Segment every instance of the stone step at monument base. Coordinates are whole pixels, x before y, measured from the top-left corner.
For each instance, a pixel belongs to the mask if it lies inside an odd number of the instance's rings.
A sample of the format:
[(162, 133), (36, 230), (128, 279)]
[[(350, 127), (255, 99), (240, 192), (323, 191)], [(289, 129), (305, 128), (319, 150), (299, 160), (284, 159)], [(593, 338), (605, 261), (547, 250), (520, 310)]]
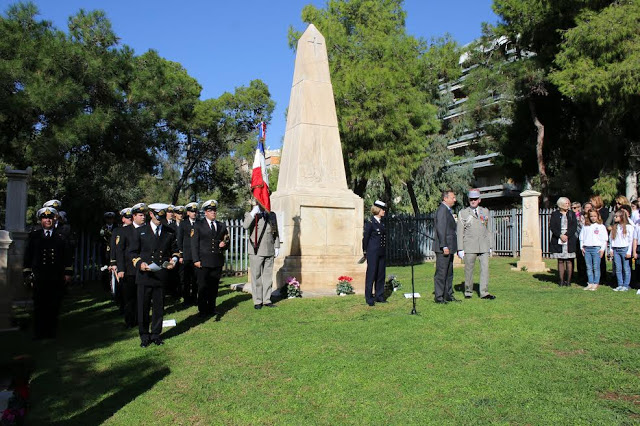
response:
[(273, 269), (278, 271), (277, 275), (274, 280), (278, 288), (286, 286), (287, 277), (296, 277), (301, 284), (301, 290), (306, 297), (313, 296), (323, 296), (336, 295), (336, 286), (338, 282), (338, 277), (345, 275), (353, 278), (352, 285), (356, 293), (363, 294), (365, 281), (366, 264), (357, 264), (361, 256), (347, 255), (311, 255), (307, 256), (288, 256), (282, 260), (276, 259), (276, 265)]

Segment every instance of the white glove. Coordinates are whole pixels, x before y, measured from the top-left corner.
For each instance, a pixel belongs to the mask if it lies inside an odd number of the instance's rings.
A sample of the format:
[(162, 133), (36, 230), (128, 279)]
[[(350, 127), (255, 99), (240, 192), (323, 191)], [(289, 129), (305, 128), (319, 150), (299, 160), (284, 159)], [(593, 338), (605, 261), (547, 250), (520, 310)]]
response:
[(464, 250), (459, 250), (457, 254), (458, 254), (458, 257), (462, 260), (464, 257)]
[(256, 205), (256, 207), (255, 205), (251, 211), (250, 210), (250, 215), (251, 215), (253, 219), (257, 213), (258, 214), (260, 212), (260, 208)]
[(491, 258), (492, 254), (493, 250), (491, 248), (489, 252)]
[(278, 257), (279, 255), (279, 248), (275, 248), (275, 257)]

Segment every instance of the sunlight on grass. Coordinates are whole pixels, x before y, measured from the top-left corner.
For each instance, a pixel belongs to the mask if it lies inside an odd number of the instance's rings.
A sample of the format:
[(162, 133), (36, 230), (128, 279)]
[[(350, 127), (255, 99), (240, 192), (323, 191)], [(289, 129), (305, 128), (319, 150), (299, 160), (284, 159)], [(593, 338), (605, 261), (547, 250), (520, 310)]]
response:
[[(363, 296), (308, 298), (281, 301), (278, 309), (255, 311), (249, 295), (230, 291), (227, 285), (245, 278), (225, 279), (218, 304), (225, 307), (219, 321), (198, 319), (195, 306), (186, 309), (168, 302), (164, 319), (175, 318), (178, 326), (165, 330), (166, 346), (139, 349), (137, 332), (124, 329), (116, 308), (98, 291), (74, 291), (67, 299), (59, 342), (33, 343), (27, 331), (3, 336), (11, 350), (9, 354), (32, 353), (37, 360), (37, 373), (33, 381), (33, 410), (28, 419), (36, 424), (60, 421), (72, 424), (364, 424), (491, 423), (542, 424), (629, 424), (640, 420), (639, 297), (632, 293), (616, 293), (604, 287), (596, 292), (583, 292), (581, 287), (559, 288), (552, 273), (536, 274), (511, 270), (512, 259), (492, 259), (489, 291), (498, 297), (493, 302), (474, 298), (443, 306), (432, 303), (434, 265), (426, 264), (415, 266), (416, 290), (423, 296), (416, 302), (419, 315), (411, 316), (411, 301), (401, 295), (411, 291), (410, 267), (388, 268), (387, 274), (396, 274), (403, 287), (391, 296), (387, 305), (366, 306)], [(454, 285), (460, 290), (464, 270), (455, 269)]]

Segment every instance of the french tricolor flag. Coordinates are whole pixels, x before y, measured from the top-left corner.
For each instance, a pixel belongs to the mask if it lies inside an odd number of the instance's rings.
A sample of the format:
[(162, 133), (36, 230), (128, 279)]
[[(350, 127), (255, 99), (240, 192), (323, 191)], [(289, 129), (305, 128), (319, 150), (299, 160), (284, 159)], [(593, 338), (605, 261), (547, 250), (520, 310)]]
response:
[(266, 123), (262, 122), (258, 124), (259, 132), (259, 138), (254, 160), (251, 181), (251, 190), (253, 195), (256, 200), (267, 212), (271, 212), (268, 183), (268, 177), (265, 157), (264, 142), (266, 135)]

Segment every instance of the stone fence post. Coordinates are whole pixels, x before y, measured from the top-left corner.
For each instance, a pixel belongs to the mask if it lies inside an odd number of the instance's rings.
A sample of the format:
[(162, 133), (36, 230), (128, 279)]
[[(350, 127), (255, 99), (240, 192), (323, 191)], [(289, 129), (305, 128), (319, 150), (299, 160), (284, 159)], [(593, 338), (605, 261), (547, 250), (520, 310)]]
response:
[(8, 290), (12, 300), (21, 299), (26, 299), (28, 295), (23, 284), (23, 276), (22, 272), (24, 255), (28, 234), (25, 229), (26, 219), (28, 187), (28, 182), (32, 174), (32, 170), (30, 166), (25, 170), (13, 170), (8, 167), (4, 170), (8, 179), (7, 183), (6, 204), (6, 221), (5, 219), (6, 231), (10, 231), (10, 237), (13, 242), (8, 253)]
[(11, 308), (13, 291), (10, 290), (8, 279), (8, 256), (9, 248), (12, 242), (8, 232), (0, 229), (0, 330), (8, 329), (11, 325)]
[(517, 262), (517, 270), (521, 270), (525, 267), (528, 272), (542, 272), (547, 270), (546, 265), (542, 259), (541, 239), (539, 221), (539, 197), (541, 193), (531, 190), (526, 190), (520, 194), (523, 200), (522, 227), (522, 240), (521, 257), (519, 262)]

